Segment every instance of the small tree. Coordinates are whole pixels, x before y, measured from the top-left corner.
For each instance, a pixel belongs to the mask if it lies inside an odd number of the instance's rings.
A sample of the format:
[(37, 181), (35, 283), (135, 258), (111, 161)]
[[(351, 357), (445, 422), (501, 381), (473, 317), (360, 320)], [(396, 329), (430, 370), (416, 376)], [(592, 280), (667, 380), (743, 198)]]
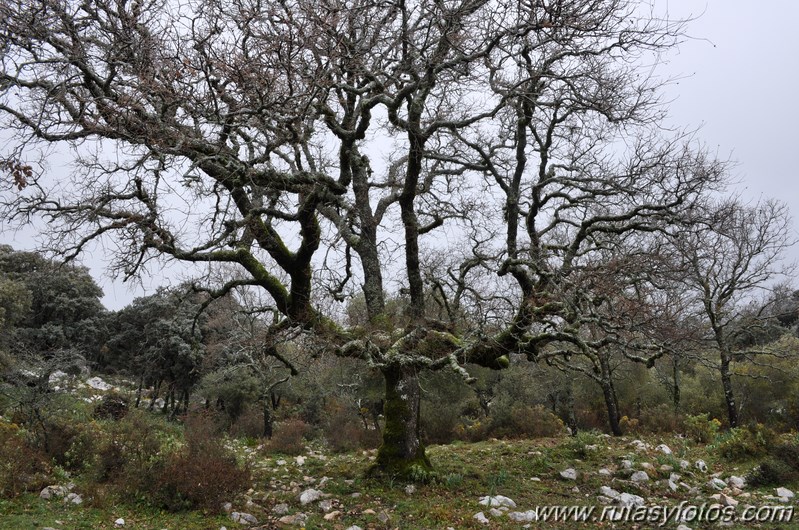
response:
[(792, 243), (790, 218), (785, 204), (775, 201), (768, 201), (749, 206), (734, 200), (729, 200), (714, 204), (707, 204), (690, 219), (690, 225), (676, 232), (672, 238), (675, 251), (681, 260), (684, 284), (695, 297), (696, 309), (706, 327), (706, 341), (713, 345), (719, 356), (718, 369), (724, 393), (730, 427), (738, 426), (739, 411), (733, 384), (733, 363), (745, 361), (754, 355), (775, 353), (747, 343), (746, 337), (762, 328), (769, 317), (770, 303), (753, 305), (758, 294), (775, 287), (779, 279), (789, 274), (793, 266), (783, 262), (783, 253)]

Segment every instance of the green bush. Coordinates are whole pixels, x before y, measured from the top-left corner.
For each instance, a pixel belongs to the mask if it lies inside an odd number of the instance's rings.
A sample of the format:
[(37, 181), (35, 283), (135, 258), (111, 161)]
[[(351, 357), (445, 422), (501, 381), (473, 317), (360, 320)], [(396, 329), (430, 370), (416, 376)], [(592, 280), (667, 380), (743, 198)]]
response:
[(542, 405), (516, 405), (506, 412), (492, 417), (489, 432), (491, 436), (508, 438), (531, 437), (550, 437), (562, 434), (564, 430), (563, 422), (556, 416)]
[(768, 449), (769, 457), (762, 463), (753, 469), (747, 477), (747, 483), (755, 487), (766, 486), (783, 486), (799, 481), (799, 442), (793, 441), (775, 445)]
[(697, 443), (710, 443), (715, 440), (721, 426), (721, 422), (717, 418), (710, 419), (709, 414), (700, 414), (693, 416), (687, 416), (685, 419), (685, 425), (686, 435)]
[(714, 450), (727, 459), (738, 461), (766, 455), (769, 449), (773, 444), (777, 434), (761, 424), (755, 424), (744, 428), (734, 428), (719, 437), (717, 443), (713, 446)]

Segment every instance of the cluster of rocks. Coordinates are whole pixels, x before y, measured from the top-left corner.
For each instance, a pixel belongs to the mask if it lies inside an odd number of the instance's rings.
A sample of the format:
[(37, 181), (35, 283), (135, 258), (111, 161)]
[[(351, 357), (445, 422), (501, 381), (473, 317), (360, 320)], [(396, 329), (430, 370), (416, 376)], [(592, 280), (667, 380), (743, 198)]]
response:
[[(738, 506), (742, 499), (751, 499), (754, 495), (744, 491), (746, 484), (744, 477), (732, 475), (723, 480), (720, 473), (710, 473), (707, 463), (697, 459), (692, 465), (689, 461), (673, 459), (673, 452), (665, 443), (654, 447), (640, 440), (635, 440), (629, 444), (636, 453), (656, 453), (671, 457), (674, 465), (664, 464), (657, 466), (649, 462), (633, 463), (637, 456), (633, 455), (620, 461), (619, 465), (599, 469), (596, 474), (615, 486), (604, 485), (600, 487), (596, 498), (599, 503), (611, 507), (606, 513), (612, 519), (615, 510), (620, 518), (625, 509), (654, 505), (662, 505), (663, 500), (679, 491), (696, 498), (712, 492), (708, 499), (713, 501), (710, 507)], [(538, 515), (537, 510), (513, 511), (517, 507), (514, 501), (501, 495), (480, 497), (479, 505), (489, 508), (474, 514), (473, 519), (482, 524), (490, 525), (490, 517), (497, 518), (505, 517), (516, 522), (535, 522)], [(784, 504), (793, 503), (794, 493), (786, 488), (775, 488), (775, 495), (763, 495), (759, 500)], [(557, 476), (562, 480), (576, 482), (581, 474), (577, 469), (570, 467), (559, 472)], [(667, 497), (646, 499), (637, 493), (646, 494), (659, 487)], [(682, 523), (677, 530), (691, 530)], [(690, 477), (694, 486), (685, 481), (684, 477)], [(581, 493), (576, 485), (571, 491)], [(622, 488), (635, 491), (621, 491)], [(662, 477), (659, 481), (652, 477)], [(541, 481), (536, 477), (533, 481)]]

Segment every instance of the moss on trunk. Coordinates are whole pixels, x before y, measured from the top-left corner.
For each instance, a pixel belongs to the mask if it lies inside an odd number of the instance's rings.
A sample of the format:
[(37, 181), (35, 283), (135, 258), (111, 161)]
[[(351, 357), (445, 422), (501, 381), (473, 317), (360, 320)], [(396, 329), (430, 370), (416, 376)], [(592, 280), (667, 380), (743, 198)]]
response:
[(370, 472), (373, 475), (382, 475), (417, 482), (428, 481), (432, 475), (432, 467), (425, 453), (425, 449), (420, 437), (420, 390), (416, 369), (399, 366), (392, 366), (383, 369), (386, 387), (384, 409), (385, 425), (382, 444), (378, 451), (375, 465)]

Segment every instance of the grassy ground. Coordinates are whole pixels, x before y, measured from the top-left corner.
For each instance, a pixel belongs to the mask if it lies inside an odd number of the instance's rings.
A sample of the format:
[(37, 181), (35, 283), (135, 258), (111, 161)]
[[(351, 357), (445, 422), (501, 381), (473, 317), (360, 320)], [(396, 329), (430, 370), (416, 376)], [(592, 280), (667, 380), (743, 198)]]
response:
[[(231, 500), (234, 510), (250, 513), (259, 518), (261, 528), (282, 527), (274, 507), (287, 504), (287, 515), (306, 514), (305, 528), (345, 529), (355, 524), (364, 529), (522, 528), (525, 524), (490, 515), (488, 507), (477, 504), (482, 495), (503, 495), (515, 500), (519, 512), (555, 505), (595, 505), (598, 514), (603, 506), (596, 500), (601, 485), (644, 497), (648, 505), (678, 506), (681, 502), (698, 506), (716, 503), (707, 482), (716, 474), (724, 479), (732, 475), (744, 476), (757, 462), (729, 464), (719, 459), (711, 448), (671, 436), (642, 438), (650, 447), (636, 450), (631, 436), (614, 439), (597, 434), (571, 438), (463, 443), (427, 448), (437, 476), (431, 483), (409, 489), (405, 483), (365, 478), (374, 452), (335, 455), (316, 449), (309, 450), (301, 466), (294, 457), (261, 453), (256, 449), (237, 444), (236, 449), (254, 469), (254, 487), (245, 497)], [(113, 528), (116, 518), (125, 518), (125, 528), (148, 529), (231, 529), (247, 527), (233, 522), (228, 515), (211, 515), (194, 512), (169, 514), (129, 501), (106, 502), (95, 508), (90, 498), (82, 506), (66, 506), (60, 501), (45, 501), (32, 494), (10, 501), (0, 501), (0, 529), (82, 528), (91, 529)], [(531, 528), (654, 528), (655, 522), (623, 523), (598, 522), (578, 523), (571, 521), (529, 523)], [(775, 490), (747, 488), (741, 493), (735, 492), (740, 514), (744, 504), (758, 506), (780, 504), (773, 496)], [(640, 486), (630, 482), (620, 469), (623, 459), (631, 460), (635, 469), (649, 468), (650, 481)], [(321, 490), (331, 505), (326, 513), (319, 505), (319, 500), (302, 507), (298, 495), (309, 487)], [(799, 528), (799, 514), (793, 523), (735, 524), (731, 528)], [(672, 492), (664, 482), (671, 472), (664, 466), (671, 466), (687, 486)], [(578, 471), (578, 480), (564, 480), (558, 473), (570, 467)], [(700, 458), (708, 464), (708, 472), (700, 472), (692, 466)], [(664, 442), (673, 450), (673, 455), (665, 455), (654, 448)], [(482, 510), (491, 522), (481, 525), (473, 516)], [(690, 528), (719, 528), (718, 523), (699, 524), (687, 523)], [(680, 460), (689, 460), (692, 468), (680, 471)], [(664, 528), (676, 528), (678, 523), (671, 520)], [(613, 476), (598, 474), (605, 467)]]

